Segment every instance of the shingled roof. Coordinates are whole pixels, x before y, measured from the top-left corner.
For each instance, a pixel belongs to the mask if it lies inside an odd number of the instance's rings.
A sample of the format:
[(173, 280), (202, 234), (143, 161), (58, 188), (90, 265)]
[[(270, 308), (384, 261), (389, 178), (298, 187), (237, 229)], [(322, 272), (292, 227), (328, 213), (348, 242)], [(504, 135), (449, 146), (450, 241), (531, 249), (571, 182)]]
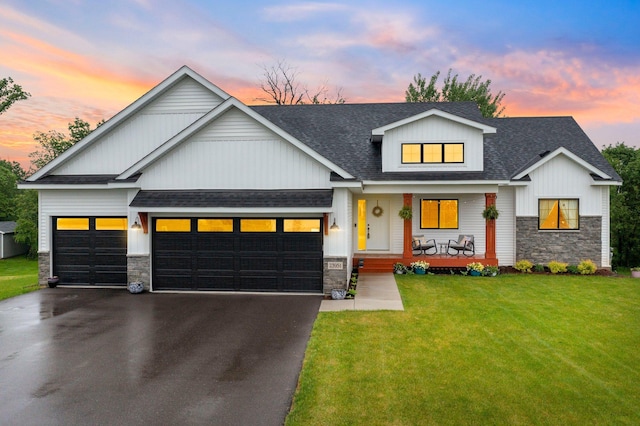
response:
[[(389, 103), (367, 104), (301, 105), (283, 106), (279, 105), (251, 106), (253, 110), (353, 175), (359, 180), (391, 181), (428, 180), (510, 180), (527, 165), (539, 161), (542, 153), (550, 152), (562, 147), (617, 180), (621, 179), (572, 117), (503, 118), (487, 119), (482, 117), (476, 104), (472, 102), (444, 102), (440, 103)], [(484, 172), (401, 172), (383, 173), (380, 146), (371, 142), (371, 130), (421, 113), (435, 109), (497, 128), (496, 134), (486, 134), (484, 138)]]
[(253, 208), (257, 207), (266, 208), (287, 208), (291, 207), (328, 208), (332, 206), (333, 190), (315, 189), (317, 190), (199, 190), (191, 191), (175, 190), (144, 190), (138, 192), (130, 206), (147, 208), (158, 207), (216, 207)]

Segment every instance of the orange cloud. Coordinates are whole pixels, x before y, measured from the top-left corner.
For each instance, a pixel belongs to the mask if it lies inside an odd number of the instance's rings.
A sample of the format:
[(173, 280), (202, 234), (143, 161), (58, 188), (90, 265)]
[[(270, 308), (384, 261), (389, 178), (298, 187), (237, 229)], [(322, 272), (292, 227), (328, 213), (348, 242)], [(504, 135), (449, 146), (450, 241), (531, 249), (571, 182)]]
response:
[[(640, 67), (614, 67), (595, 58), (591, 59), (574, 56), (566, 52), (545, 50), (531, 52), (518, 50), (499, 56), (482, 52), (482, 55), (468, 57), (459, 61), (458, 65), (470, 69), (486, 78), (492, 78), (492, 92), (502, 90), (506, 95), (503, 101), (508, 116), (570, 115), (574, 117), (583, 125), (590, 127), (638, 122), (640, 118), (636, 109), (640, 102)], [(488, 64), (482, 72), (478, 70), (478, 63)], [(479, 62), (481, 56), (483, 61)]]
[[(55, 46), (47, 41), (2, 28), (0, 32), (0, 40), (4, 56), (12, 57), (10, 75), (32, 95), (30, 99), (17, 103), (0, 117), (0, 157), (19, 162), (28, 169), (28, 153), (36, 149), (32, 135), (37, 131), (58, 130), (66, 133), (68, 124), (77, 116), (93, 124), (101, 120), (109, 118), (155, 85), (158, 81), (149, 81), (120, 72), (116, 73), (101, 65), (99, 59), (83, 55)], [(102, 108), (94, 108), (98, 104)], [(30, 19), (29, 24), (35, 25)]]

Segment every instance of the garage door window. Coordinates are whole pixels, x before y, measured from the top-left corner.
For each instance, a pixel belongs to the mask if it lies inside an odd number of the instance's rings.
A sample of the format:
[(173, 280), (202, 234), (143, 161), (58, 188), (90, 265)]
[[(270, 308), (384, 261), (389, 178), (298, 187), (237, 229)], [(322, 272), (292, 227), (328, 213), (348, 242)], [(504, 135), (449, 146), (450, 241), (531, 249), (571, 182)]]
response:
[(127, 230), (127, 218), (96, 218), (96, 222), (95, 226), (97, 231), (108, 231)]
[(284, 219), (284, 232), (320, 232), (320, 219)]
[(157, 219), (156, 224), (156, 232), (191, 232), (191, 219)]
[(198, 232), (233, 232), (233, 219), (198, 219)]
[(276, 219), (241, 219), (240, 224), (240, 232), (276, 232)]
[(89, 230), (89, 218), (57, 218), (56, 224), (56, 228), (58, 231), (69, 230)]

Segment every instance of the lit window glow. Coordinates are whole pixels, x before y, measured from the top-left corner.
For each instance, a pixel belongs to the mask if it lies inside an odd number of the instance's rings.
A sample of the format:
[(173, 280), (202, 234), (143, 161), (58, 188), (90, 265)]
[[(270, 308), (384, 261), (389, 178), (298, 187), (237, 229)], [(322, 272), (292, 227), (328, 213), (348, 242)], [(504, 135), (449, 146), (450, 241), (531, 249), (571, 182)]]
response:
[(577, 199), (539, 199), (539, 229), (579, 229), (579, 204)]
[(424, 229), (458, 229), (458, 200), (435, 200), (423, 199), (421, 202), (421, 208), (420, 227)]

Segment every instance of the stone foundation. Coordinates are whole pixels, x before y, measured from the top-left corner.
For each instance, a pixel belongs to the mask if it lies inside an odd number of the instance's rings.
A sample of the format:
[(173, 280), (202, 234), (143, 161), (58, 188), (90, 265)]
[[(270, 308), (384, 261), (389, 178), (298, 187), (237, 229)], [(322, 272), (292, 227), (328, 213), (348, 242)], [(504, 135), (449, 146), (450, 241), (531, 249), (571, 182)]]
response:
[(573, 231), (558, 231), (538, 230), (538, 217), (516, 217), (516, 261), (525, 259), (537, 264), (547, 264), (551, 261), (557, 261), (577, 265), (581, 260), (591, 259), (599, 267), (601, 263), (601, 239), (602, 217), (588, 217), (582, 216), (580, 220), (580, 229)]
[(51, 275), (51, 269), (50, 252), (38, 252), (38, 282), (41, 287), (45, 287), (48, 286), (48, 279)]
[(143, 282), (144, 288), (146, 291), (150, 291), (150, 255), (127, 255), (127, 269), (128, 283), (140, 281)]
[(325, 257), (323, 260), (323, 293), (326, 295), (330, 295), (332, 289), (346, 289), (351, 271), (347, 262), (347, 257)]

